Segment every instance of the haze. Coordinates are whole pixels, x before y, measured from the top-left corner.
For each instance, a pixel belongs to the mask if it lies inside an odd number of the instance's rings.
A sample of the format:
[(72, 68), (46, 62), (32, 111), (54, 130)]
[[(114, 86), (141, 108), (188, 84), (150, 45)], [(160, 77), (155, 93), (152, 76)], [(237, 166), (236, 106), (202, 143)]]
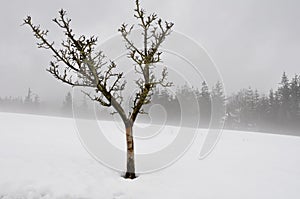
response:
[[(156, 0), (148, 1), (143, 0), (142, 5), (148, 12), (155, 12), (162, 18), (176, 23), (173, 29), (192, 38), (197, 42), (204, 46), (217, 65), (223, 78), (228, 93), (251, 86), (265, 92), (278, 85), (282, 72), (286, 71), (289, 76), (299, 72), (300, 34), (299, 12), (300, 4), (299, 0), (254, 0), (250, 1), (230, 0), (226, 1), (218, 0), (198, 0), (174, 1), (168, 0), (160, 1)], [(27, 15), (31, 15), (35, 23), (50, 30), (50, 38), (54, 39), (60, 35), (58, 30), (50, 20), (57, 16), (57, 11), (62, 8), (68, 10), (68, 15), (73, 21), (74, 32), (99, 36), (100, 43), (117, 34), (117, 30), (123, 22), (132, 23), (133, 19), (134, 0), (62, 1), (55, 0), (49, 1), (20, 1), (12, 0), (2, 2), (0, 17), (1, 24), (0, 51), (1, 60), (0, 67), (0, 96), (24, 96), (29, 86), (35, 92), (39, 94), (42, 100), (60, 100), (70, 88), (54, 79), (46, 70), (51, 57), (48, 51), (36, 49), (36, 42), (27, 26), (21, 26), (23, 20)]]

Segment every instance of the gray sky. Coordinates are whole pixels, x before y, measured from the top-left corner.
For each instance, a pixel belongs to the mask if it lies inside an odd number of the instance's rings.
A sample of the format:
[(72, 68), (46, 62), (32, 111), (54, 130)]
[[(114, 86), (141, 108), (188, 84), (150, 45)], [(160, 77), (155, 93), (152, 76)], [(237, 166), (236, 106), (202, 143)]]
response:
[[(153, 0), (149, 1), (141, 0), (142, 6), (149, 12), (156, 12), (161, 18), (175, 22), (175, 30), (185, 34), (204, 46), (217, 65), (223, 78), (228, 93), (250, 86), (266, 93), (269, 88), (276, 87), (284, 70), (291, 76), (300, 72), (300, 24), (300, 0), (294, 0), (172, 0)], [(121, 23), (126, 22), (130, 23), (134, 22), (133, 14), (134, 0), (116, 0), (106, 1), (102, 0), (70, 1), (53, 0), (47, 1), (28, 0), (24, 1), (11, 0), (3, 1), (0, 10), (1, 32), (0, 40), (1, 44), (0, 49), (1, 62), (0, 67), (0, 96), (24, 96), (29, 86), (44, 100), (48, 98), (52, 100), (57, 98), (61, 99), (69, 89), (68, 85), (63, 85), (45, 71), (50, 60), (49, 52), (37, 49), (35, 45), (35, 41), (28, 27), (20, 26), (24, 17), (30, 14), (35, 22), (50, 30), (50, 38), (55, 38), (61, 35), (50, 20), (57, 15), (57, 11), (61, 8), (66, 9), (73, 20), (73, 27), (75, 32), (86, 34), (93, 34), (99, 36), (100, 42), (106, 40), (116, 33)]]

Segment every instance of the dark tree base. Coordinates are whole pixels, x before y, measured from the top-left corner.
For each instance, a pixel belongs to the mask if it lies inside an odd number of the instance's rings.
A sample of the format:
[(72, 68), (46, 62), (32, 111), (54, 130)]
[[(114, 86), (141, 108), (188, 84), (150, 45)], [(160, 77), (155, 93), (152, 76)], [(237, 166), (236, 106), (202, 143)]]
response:
[(126, 173), (123, 177), (126, 179), (134, 179), (138, 177), (136, 176), (135, 173), (126, 172)]

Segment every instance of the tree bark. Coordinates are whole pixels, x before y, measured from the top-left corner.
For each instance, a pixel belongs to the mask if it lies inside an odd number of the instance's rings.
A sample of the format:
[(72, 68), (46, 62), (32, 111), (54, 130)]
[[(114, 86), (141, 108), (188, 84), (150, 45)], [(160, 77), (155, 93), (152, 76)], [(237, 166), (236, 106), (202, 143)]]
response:
[(124, 177), (129, 179), (133, 179), (136, 178), (135, 171), (134, 151), (134, 143), (132, 130), (132, 126), (133, 126), (132, 122), (126, 122), (125, 126), (126, 130), (126, 134), (127, 148), (127, 169), (126, 173)]

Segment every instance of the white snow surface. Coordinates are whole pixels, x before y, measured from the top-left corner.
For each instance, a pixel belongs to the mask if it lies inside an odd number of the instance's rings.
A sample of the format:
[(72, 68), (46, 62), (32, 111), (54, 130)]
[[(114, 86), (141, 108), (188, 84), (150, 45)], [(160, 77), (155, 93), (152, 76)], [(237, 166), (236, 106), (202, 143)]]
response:
[[(185, 198), (194, 199), (300, 199), (300, 137), (225, 130), (214, 150), (205, 160), (199, 160), (199, 154), (205, 135), (205, 130), (199, 128), (197, 138), (184, 156), (169, 167), (153, 173), (143, 174), (133, 180), (128, 180), (121, 178), (119, 173), (104, 166), (90, 156), (81, 144), (78, 137), (73, 119), (6, 113), (0, 113), (0, 199), (48, 199), (57, 198), (62, 199), (66, 198), (71, 199), (161, 199), (180, 199)], [(172, 133), (175, 127), (164, 127), (165, 134), (161, 139), (167, 143), (175, 137)], [(136, 150), (156, 151), (162, 144), (137, 146)], [(116, 128), (113, 122), (106, 122), (107, 127)], [(112, 135), (109, 139), (113, 139)]]

